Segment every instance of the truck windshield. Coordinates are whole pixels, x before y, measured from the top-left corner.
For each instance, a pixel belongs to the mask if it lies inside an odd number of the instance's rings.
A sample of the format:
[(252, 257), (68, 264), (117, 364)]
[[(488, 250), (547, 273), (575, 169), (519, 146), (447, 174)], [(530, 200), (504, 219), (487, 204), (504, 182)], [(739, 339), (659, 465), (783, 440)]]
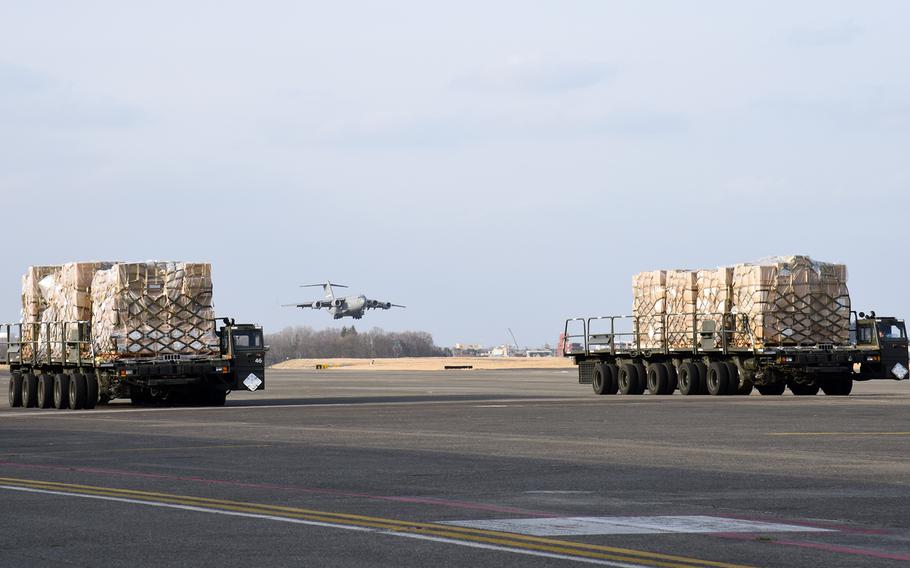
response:
[(263, 343), (261, 331), (233, 331), (234, 347), (238, 349), (255, 349), (262, 348)]
[(879, 336), (883, 339), (906, 339), (906, 331), (903, 323), (893, 322), (879, 322), (878, 326), (879, 328)]

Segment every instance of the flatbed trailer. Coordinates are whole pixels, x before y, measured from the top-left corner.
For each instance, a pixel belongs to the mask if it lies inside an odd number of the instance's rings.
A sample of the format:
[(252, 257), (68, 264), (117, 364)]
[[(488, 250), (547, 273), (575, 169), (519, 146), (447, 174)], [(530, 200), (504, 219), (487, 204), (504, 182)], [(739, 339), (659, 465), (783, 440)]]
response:
[[(684, 395), (748, 395), (755, 387), (762, 395), (780, 395), (788, 388), (796, 395), (816, 395), (820, 389), (827, 395), (846, 396), (852, 391), (853, 382), (878, 379), (906, 380), (910, 374), (908, 359), (908, 341), (904, 322), (894, 317), (879, 317), (854, 312), (851, 316), (850, 343), (842, 345), (823, 344), (809, 345), (762, 345), (753, 338), (747, 316), (740, 314), (665, 314), (658, 334), (644, 332), (640, 318), (633, 316), (572, 317), (565, 322), (563, 356), (572, 357), (578, 368), (578, 383), (591, 384), (595, 394), (671, 394), (677, 390)], [(674, 334), (666, 331), (672, 318), (683, 318), (691, 324), (685, 332)]]
[(130, 398), (133, 404), (190, 404), (206, 406), (223, 406), (228, 393), (233, 390), (263, 390), (265, 386), (265, 348), (261, 326), (251, 324), (236, 324), (232, 319), (222, 318), (223, 325), (216, 331), (219, 341), (218, 353), (203, 353), (192, 355), (162, 354), (158, 356), (130, 357), (122, 354), (114, 357), (103, 357), (94, 352), (90, 321), (1, 324), (0, 329), (5, 331), (5, 363), (10, 366), (9, 401), (10, 407), (90, 409), (118, 398)]

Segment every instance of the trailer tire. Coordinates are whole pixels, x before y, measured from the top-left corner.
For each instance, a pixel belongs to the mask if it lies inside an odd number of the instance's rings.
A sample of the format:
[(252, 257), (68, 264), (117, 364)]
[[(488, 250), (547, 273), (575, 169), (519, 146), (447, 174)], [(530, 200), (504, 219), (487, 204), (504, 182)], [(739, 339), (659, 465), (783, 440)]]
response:
[(606, 385), (607, 389), (606, 394), (613, 395), (617, 394), (618, 390), (618, 382), (619, 368), (613, 364), (604, 364), (605, 378), (609, 378), (609, 383)]
[(94, 409), (99, 399), (99, 385), (96, 377), (93, 373), (88, 375), (84, 375), (86, 383), (86, 394), (83, 408), (88, 409)]
[(624, 395), (638, 394), (642, 393), (639, 389), (640, 381), (638, 370), (633, 364), (626, 363), (619, 368), (618, 389), (620, 393)]
[(852, 391), (854, 380), (850, 377), (843, 378), (821, 384), (821, 389), (826, 396), (848, 396)]
[(38, 377), (38, 403), (41, 408), (66, 408), (65, 401), (62, 407), (56, 406), (56, 389), (57, 375), (51, 375), (47, 373), (41, 373)]
[(647, 371), (644, 365), (640, 363), (633, 363), (632, 366), (636, 369), (637, 375), (637, 385), (636, 389), (632, 394), (640, 395), (644, 393), (646, 388), (647, 375)]
[(592, 374), (592, 388), (595, 394), (599, 395), (603, 395), (607, 394), (609, 379), (608, 371), (605, 370), (605, 365), (601, 364), (595, 364)]
[(754, 386), (750, 380), (746, 379), (742, 381), (742, 382), (739, 388), (736, 393), (736, 395), (743, 396), (748, 396), (752, 393)]
[(682, 395), (694, 395), (699, 394), (699, 375), (697, 367), (692, 363), (684, 363), (678, 368), (679, 384), (679, 390)]
[(814, 382), (810, 384), (804, 384), (792, 382), (788, 386), (791, 392), (796, 396), (813, 396), (817, 394), (820, 388), (818, 384)]
[(677, 390), (678, 384), (678, 375), (676, 367), (671, 363), (668, 362), (663, 364), (667, 370), (668, 382), (668, 389), (667, 394), (673, 394)]
[(67, 374), (57, 373), (53, 379), (53, 406), (58, 409), (65, 409), (69, 407), (69, 390), (70, 378)]
[(696, 394), (704, 395), (707, 394), (707, 389), (706, 384), (708, 372), (708, 368), (707, 365), (697, 360), (694, 364), (698, 370), (699, 374), (699, 389)]
[(669, 379), (666, 367), (661, 363), (656, 363), (648, 366), (647, 371), (647, 389), (650, 395), (661, 395), (668, 394)]
[(756, 387), (760, 394), (764, 396), (778, 396), (783, 394), (786, 389), (786, 384), (782, 382), (780, 383), (775, 383), (764, 385), (759, 385)]
[(738, 368), (734, 362), (725, 362), (724, 364), (727, 370), (728, 376), (728, 388), (727, 395), (739, 395), (742, 388), (740, 381), (740, 376)]
[(729, 375), (725, 363), (721, 362), (712, 362), (708, 369), (708, 374), (706, 384), (708, 393), (713, 396), (728, 395), (730, 390), (729, 385)]
[(38, 406), (38, 379), (33, 373), (29, 372), (23, 374), (22, 387), (22, 392), (23, 406), (27, 408), (34, 408)]
[(84, 408), (86, 396), (86, 383), (85, 376), (80, 373), (71, 375), (69, 378), (68, 391), (68, 405), (70, 409), (75, 410)]
[(13, 372), (10, 377), (8, 386), (9, 402), (10, 407), (15, 408), (21, 407), (23, 405), (22, 396), (22, 374), (18, 372)]

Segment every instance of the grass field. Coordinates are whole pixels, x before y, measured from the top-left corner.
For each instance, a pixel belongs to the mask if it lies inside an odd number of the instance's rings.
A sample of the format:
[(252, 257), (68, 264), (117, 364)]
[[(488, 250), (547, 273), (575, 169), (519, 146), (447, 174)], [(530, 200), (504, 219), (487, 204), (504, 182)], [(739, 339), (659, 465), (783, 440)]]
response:
[(317, 365), (327, 365), (329, 369), (336, 368), (348, 370), (379, 371), (385, 370), (392, 371), (424, 371), (443, 370), (447, 366), (471, 366), (475, 369), (487, 370), (504, 369), (550, 369), (573, 368), (572, 359), (559, 357), (505, 358), (473, 357), (426, 357), (424, 358), (394, 358), (372, 359), (336, 358), (314, 359), (297, 359), (287, 361), (274, 365), (272, 369), (315, 369)]

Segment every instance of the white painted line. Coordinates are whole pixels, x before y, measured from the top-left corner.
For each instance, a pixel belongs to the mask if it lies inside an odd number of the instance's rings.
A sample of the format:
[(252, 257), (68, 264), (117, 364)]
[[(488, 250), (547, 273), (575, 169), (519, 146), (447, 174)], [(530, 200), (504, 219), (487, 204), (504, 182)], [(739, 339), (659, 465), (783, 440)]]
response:
[(495, 519), (459, 521), (443, 521), (439, 523), (479, 529), (518, 533), (533, 536), (623, 535), (623, 534), (738, 533), (813, 532), (834, 532), (828, 529), (798, 525), (773, 523), (707, 516), (642, 516), (638, 517), (580, 517)]
[(467, 547), (521, 554), (532, 556), (558, 559), (617, 568), (640, 568), (651, 565), (635, 564), (572, 556), (518, 548), (430, 536), (426, 535), (342, 524), (328, 523), (280, 516), (222, 510), (196, 506), (157, 502), (126, 498), (96, 495), (91, 495), (62, 491), (46, 490), (14, 486), (0, 485), (0, 489), (42, 494), (75, 497), (117, 502), (232, 516), (260, 519), (273, 521), (386, 535), (451, 544)]

